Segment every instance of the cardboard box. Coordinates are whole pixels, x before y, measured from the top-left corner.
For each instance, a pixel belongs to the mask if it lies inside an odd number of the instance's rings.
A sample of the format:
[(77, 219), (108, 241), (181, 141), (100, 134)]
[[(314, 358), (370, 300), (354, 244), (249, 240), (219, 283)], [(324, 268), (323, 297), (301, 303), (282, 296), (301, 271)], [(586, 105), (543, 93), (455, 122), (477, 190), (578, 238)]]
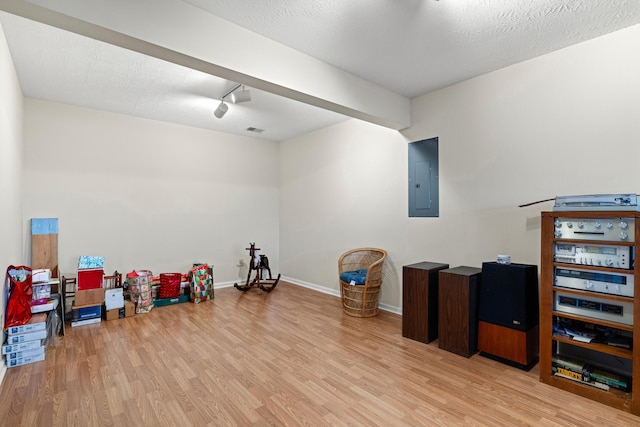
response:
[(45, 347), (41, 347), (35, 350), (31, 350), (25, 354), (20, 357), (12, 358), (7, 355), (6, 364), (8, 368), (19, 366), (45, 360)]
[(51, 283), (45, 283), (43, 284), (33, 284), (32, 287), (33, 293), (32, 300), (33, 300), (32, 304), (46, 303), (51, 296)]
[(96, 306), (91, 306), (76, 308), (72, 309), (72, 321), (76, 321), (95, 318), (97, 317), (101, 317), (101, 313), (102, 305), (94, 305)]
[(58, 307), (59, 301), (59, 294), (52, 294), (52, 297), (48, 299), (45, 303), (34, 305), (31, 306), (31, 310), (32, 314), (39, 313), (48, 312)]
[(119, 319), (132, 316), (135, 314), (135, 304), (130, 301), (125, 301), (123, 307), (119, 308), (112, 309), (106, 310), (104, 312), (103, 318), (108, 321), (110, 320)]
[(104, 257), (100, 256), (80, 256), (78, 263), (78, 269), (95, 269), (100, 268), (101, 270), (104, 266)]
[(74, 305), (78, 307), (82, 306), (97, 305), (102, 305), (104, 301), (105, 295), (105, 289), (100, 288), (98, 289), (91, 289), (79, 291), (75, 292), (75, 303)]
[(180, 297), (176, 298), (168, 298), (158, 299), (154, 300), (153, 305), (154, 303), (154, 308), (156, 307), (160, 307), (181, 303), (185, 303), (190, 301), (190, 296), (188, 295), (181, 295)]
[(42, 340), (36, 340), (32, 341), (28, 341), (16, 344), (7, 344), (2, 346), (2, 354), (5, 355), (10, 353), (14, 353), (20, 351), (31, 350), (39, 348), (42, 344)]
[[(121, 309), (119, 308), (105, 310), (104, 313), (104, 319), (108, 321), (118, 319), (122, 317), (124, 317), (124, 307)], [(120, 316), (120, 311), (122, 310), (122, 316)]]
[(11, 360), (15, 360), (24, 358), (28, 358), (32, 356), (44, 353), (45, 347), (41, 345), (41, 346), (33, 349), (25, 350), (9, 353), (5, 356), (7, 361)]
[(90, 318), (82, 320), (72, 321), (70, 326), (75, 327), (85, 325), (93, 324), (102, 322), (101, 321), (101, 317), (96, 317), (98, 318)]
[(135, 315), (135, 305), (133, 302), (129, 301), (125, 301), (124, 307), (125, 311), (125, 317), (130, 317), (134, 315)]
[(105, 306), (107, 310), (122, 308), (124, 307), (124, 301), (123, 288), (115, 288), (111, 289), (105, 289)]
[(33, 341), (37, 340), (46, 339), (47, 335), (46, 329), (22, 334), (8, 336), (6, 345), (10, 345), (22, 343), (29, 341)]
[(32, 283), (35, 285), (41, 283), (45, 283), (50, 281), (51, 279), (51, 270), (49, 269), (33, 269), (32, 272)]
[(46, 329), (47, 313), (39, 313), (38, 314), (32, 315), (31, 319), (27, 323), (23, 325), (11, 327), (7, 329), (8, 335), (14, 335), (37, 331)]

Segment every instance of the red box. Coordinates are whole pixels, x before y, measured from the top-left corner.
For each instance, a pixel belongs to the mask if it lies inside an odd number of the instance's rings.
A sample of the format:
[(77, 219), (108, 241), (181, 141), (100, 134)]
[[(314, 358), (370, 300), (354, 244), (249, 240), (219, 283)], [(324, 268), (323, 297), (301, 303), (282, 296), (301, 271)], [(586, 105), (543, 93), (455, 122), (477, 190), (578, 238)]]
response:
[(77, 291), (91, 289), (103, 288), (103, 282), (104, 272), (101, 268), (99, 269), (79, 269), (77, 276)]

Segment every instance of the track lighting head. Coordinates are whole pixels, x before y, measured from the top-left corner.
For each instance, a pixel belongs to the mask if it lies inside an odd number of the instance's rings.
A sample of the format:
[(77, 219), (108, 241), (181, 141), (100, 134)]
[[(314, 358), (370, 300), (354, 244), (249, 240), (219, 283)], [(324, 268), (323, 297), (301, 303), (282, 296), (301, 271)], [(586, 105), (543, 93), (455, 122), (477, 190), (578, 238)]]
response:
[(218, 118), (222, 118), (227, 112), (229, 108), (227, 104), (222, 100), (219, 105), (214, 112), (214, 116)]
[(240, 91), (237, 90), (231, 93), (230, 98), (231, 98), (231, 102), (235, 104), (245, 102), (251, 101), (251, 94), (249, 90), (244, 89)]
[[(226, 97), (230, 95), (231, 102), (235, 104), (244, 102), (251, 101), (251, 95), (249, 90), (246, 90), (242, 84), (236, 84), (234, 87), (222, 96), (221, 101), (219, 105), (214, 112), (215, 117), (222, 118), (227, 112), (229, 108), (227, 104), (224, 102)], [(238, 91), (238, 90), (242, 86), (244, 90)]]

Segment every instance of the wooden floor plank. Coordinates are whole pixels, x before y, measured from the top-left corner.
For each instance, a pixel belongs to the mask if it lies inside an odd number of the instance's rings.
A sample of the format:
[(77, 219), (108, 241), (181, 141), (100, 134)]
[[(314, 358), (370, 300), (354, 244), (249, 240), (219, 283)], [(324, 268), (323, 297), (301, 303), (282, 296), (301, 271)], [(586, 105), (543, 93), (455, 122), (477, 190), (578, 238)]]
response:
[(155, 308), (149, 313), (98, 324), (66, 329), (68, 334), (48, 345), (45, 361), (7, 370), (0, 392), (0, 425), (12, 426), (281, 426), (285, 425), (340, 426), (519, 426), (588, 427), (639, 426), (638, 417), (540, 383), (537, 366), (527, 372), (478, 355), (467, 358), (439, 349), (437, 339), (429, 345), (401, 337), (402, 317), (384, 311), (374, 318), (354, 318), (344, 314), (338, 298), (283, 282), (271, 294), (255, 289), (242, 293), (233, 288), (217, 289), (215, 300), (197, 304), (188, 303)]

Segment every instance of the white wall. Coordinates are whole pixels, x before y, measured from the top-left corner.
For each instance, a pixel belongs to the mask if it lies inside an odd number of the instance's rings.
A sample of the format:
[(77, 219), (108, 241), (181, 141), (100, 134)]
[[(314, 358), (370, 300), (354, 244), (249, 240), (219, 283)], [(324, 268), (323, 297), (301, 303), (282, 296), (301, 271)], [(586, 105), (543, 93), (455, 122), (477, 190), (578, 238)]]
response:
[[(636, 26), (440, 90), (412, 100), (412, 127), (401, 134), (353, 120), (281, 144), (281, 210), (280, 237), (282, 271), (304, 284), (321, 287), (333, 293), (338, 293), (337, 258), (347, 249), (370, 245), (386, 249), (390, 256), (381, 302), (390, 307), (401, 307), (401, 266), (422, 260), (480, 267), (483, 261), (491, 261), (499, 254), (511, 254), (513, 262), (539, 264), (540, 240), (539, 217), (542, 210), (552, 210), (553, 202), (518, 209), (518, 205), (560, 195), (640, 192), (640, 170), (636, 167), (640, 156), (640, 26)], [(439, 136), (440, 162), (440, 218), (407, 218), (407, 141), (414, 141)]]
[(61, 273), (74, 273), (79, 255), (105, 256), (105, 272), (127, 272), (133, 269), (150, 269), (155, 275), (164, 272), (187, 272), (193, 261), (213, 263), (215, 283), (233, 282), (247, 273), (237, 267), (239, 259), (248, 260), (247, 246), (252, 240), (269, 256), (272, 266), (277, 270), (279, 263), (279, 217), (278, 144), (255, 139), (26, 98), (25, 103), (24, 207), (23, 224), (27, 236), (30, 218), (54, 217), (59, 219), (59, 263)]
[[(150, 268), (153, 272), (184, 270), (195, 260), (215, 263), (218, 282), (232, 282), (246, 273), (235, 267), (249, 241), (256, 241), (270, 257), (274, 270), (301, 283), (338, 293), (337, 260), (341, 253), (353, 247), (378, 246), (390, 252), (381, 302), (390, 308), (401, 307), (401, 266), (425, 260), (477, 267), (501, 253), (510, 254), (515, 262), (539, 264), (539, 213), (552, 208), (552, 202), (519, 209), (519, 204), (566, 194), (638, 192), (635, 162), (639, 153), (640, 73), (639, 25), (480, 77), (413, 100), (413, 126), (402, 134), (355, 119), (279, 144), (29, 99), (25, 101), (24, 226), (26, 239), (29, 217), (58, 217), (60, 221), (60, 261), (62, 271), (73, 271), (79, 254), (105, 255), (108, 269)], [(433, 137), (440, 137), (440, 218), (407, 218), (407, 142)]]
[[(0, 326), (4, 329), (5, 285), (5, 270), (10, 265), (21, 265), (25, 263), (22, 254), (22, 206), (21, 185), (22, 163), (22, 134), (23, 98), (19, 84), (3, 31), (0, 25), (0, 197), (0, 271), (2, 271), (2, 290), (0, 294)], [(0, 360), (0, 384), (4, 375), (6, 368), (4, 357)]]

